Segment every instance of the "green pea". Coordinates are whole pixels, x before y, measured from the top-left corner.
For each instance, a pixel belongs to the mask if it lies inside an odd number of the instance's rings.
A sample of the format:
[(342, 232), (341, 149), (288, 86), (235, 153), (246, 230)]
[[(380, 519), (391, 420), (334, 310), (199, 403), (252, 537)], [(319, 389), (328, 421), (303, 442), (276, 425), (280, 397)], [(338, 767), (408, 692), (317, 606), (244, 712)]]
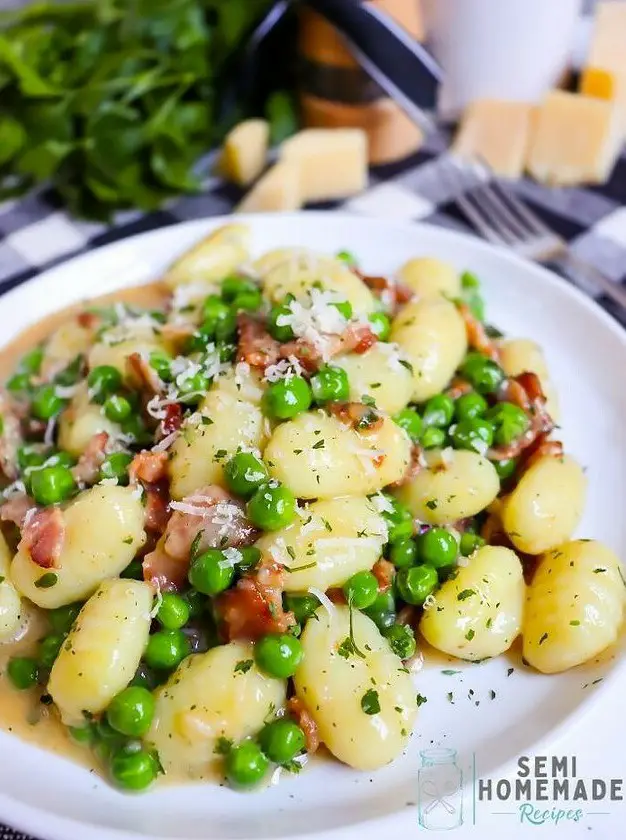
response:
[(454, 535), (444, 528), (438, 527), (433, 527), (426, 531), (417, 538), (417, 546), (419, 555), (422, 562), (430, 565), (437, 569), (451, 565), (456, 559), (458, 551), (458, 545)]
[(378, 594), (378, 582), (374, 574), (369, 571), (363, 571), (353, 574), (343, 586), (344, 593), (348, 602), (358, 609), (365, 609), (373, 604)]
[(429, 565), (420, 565), (407, 569), (400, 570), (396, 578), (396, 585), (401, 598), (408, 604), (421, 606), (429, 595), (432, 593), (438, 584), (438, 577), (436, 569)]
[(341, 368), (329, 365), (324, 365), (311, 379), (310, 385), (312, 391), (313, 397), (317, 403), (324, 403), (330, 401), (344, 401), (348, 400), (350, 391), (347, 373)]
[(110, 772), (113, 779), (122, 789), (135, 791), (144, 790), (152, 784), (158, 776), (159, 770), (158, 762), (153, 754), (142, 748), (131, 751), (129, 748), (123, 748), (112, 756), (110, 766)]
[(281, 718), (266, 724), (259, 736), (261, 748), (270, 760), (278, 764), (286, 764), (290, 762), (305, 749), (305, 737), (301, 728), (293, 721), (286, 718)]
[(55, 608), (47, 612), (47, 617), (53, 631), (57, 634), (64, 634), (68, 633), (75, 621), (83, 605), (81, 602), (77, 602)]
[(291, 327), (282, 321), (291, 317), (292, 313), (288, 303), (283, 303), (272, 306), (268, 318), (268, 329), (271, 335), (278, 341), (282, 343), (293, 340), (295, 336)]
[(406, 408), (395, 414), (393, 419), (397, 425), (404, 429), (413, 442), (418, 442), (422, 433), (422, 419), (416, 410), (411, 408)]
[(56, 394), (55, 385), (42, 385), (36, 389), (32, 402), (31, 408), (33, 413), (38, 419), (46, 421), (50, 420), (62, 411), (67, 404), (67, 400), (60, 397)]
[(113, 394), (104, 401), (103, 410), (106, 417), (113, 422), (120, 422), (129, 417), (132, 412), (132, 408), (130, 402), (123, 396), (117, 394)]
[(53, 453), (50, 457), (51, 465), (68, 467), (68, 468), (73, 466), (77, 463), (75, 457), (68, 452), (62, 450)]
[(307, 410), (311, 404), (312, 398), (311, 390), (306, 380), (300, 376), (295, 376), (290, 378), (283, 379), (273, 383), (267, 388), (263, 398), (265, 412), (270, 416), (281, 419), (289, 419)]
[(218, 295), (210, 295), (205, 300), (202, 309), (204, 322), (207, 326), (213, 326), (214, 329), (220, 321), (227, 319), (230, 314), (230, 309)]
[(485, 544), (485, 540), (478, 535), (471, 532), (464, 532), (461, 536), (459, 545), (460, 553), (464, 556), (469, 556), (478, 548)]
[(205, 395), (210, 383), (206, 375), (201, 372), (198, 372), (183, 380), (179, 389), (179, 398), (182, 403), (189, 404), (197, 402)]
[(246, 497), (250, 496), (259, 486), (267, 481), (269, 476), (267, 468), (262, 460), (251, 453), (245, 452), (239, 452), (224, 465), (224, 476), (229, 489), (235, 494)]
[(137, 686), (131, 686), (118, 693), (109, 704), (106, 714), (108, 722), (113, 729), (122, 734), (134, 738), (139, 738), (146, 734), (151, 725), (155, 709), (155, 701), (151, 692), (145, 688)]
[(351, 267), (355, 267), (358, 265), (358, 261), (352, 252), (346, 250), (342, 250), (336, 253), (336, 258)]
[(224, 363), (233, 362), (236, 356), (237, 350), (236, 344), (228, 343), (222, 343), (217, 346), (220, 362)]
[(164, 382), (168, 382), (172, 381), (173, 377), (171, 369), (172, 357), (163, 350), (158, 350), (156, 351), (152, 351), (149, 356), (149, 364), (155, 371), (160, 379)]
[(70, 497), (78, 487), (70, 470), (63, 466), (51, 466), (34, 471), (30, 478), (32, 495), (37, 503), (46, 506), (61, 502)]
[(312, 616), (320, 605), (318, 598), (313, 595), (308, 594), (304, 595), (298, 595), (287, 593), (284, 596), (285, 606), (286, 610), (293, 612), (295, 618), (298, 623), (303, 624)]
[(134, 456), (124, 452), (115, 452), (106, 456), (100, 467), (99, 476), (99, 480), (110, 479), (116, 479), (118, 483), (126, 485), (128, 482), (128, 470)]
[(402, 660), (406, 660), (412, 657), (415, 653), (417, 648), (414, 633), (411, 627), (407, 625), (394, 624), (384, 630), (384, 635), (387, 639), (393, 652)]
[(454, 448), (472, 450), (483, 455), (492, 444), (494, 434), (492, 424), (485, 420), (480, 418), (461, 420), (456, 426), (451, 434), (452, 441)]
[(396, 568), (408, 568), (416, 563), (417, 555), (417, 546), (413, 539), (409, 538), (402, 538), (390, 543), (389, 558)]
[(258, 667), (269, 676), (282, 679), (286, 679), (293, 676), (303, 657), (302, 645), (298, 639), (287, 633), (280, 634), (269, 634), (260, 638), (256, 643), (254, 649), (255, 660)]
[(6, 384), (7, 390), (14, 394), (19, 394), (27, 392), (31, 389), (31, 375), (26, 372), (19, 372), (10, 377)]
[(235, 312), (229, 311), (228, 316), (219, 320), (215, 327), (215, 339), (219, 342), (226, 342), (231, 341), (235, 337), (237, 330), (237, 318)]
[(258, 745), (253, 741), (249, 740), (236, 745), (231, 748), (225, 758), (226, 775), (233, 786), (241, 788), (251, 787), (259, 783), (265, 775), (269, 766), (269, 760)]
[(388, 528), (388, 540), (391, 542), (412, 536), (414, 530), (413, 517), (408, 507), (394, 497), (383, 493), (387, 508), (388, 507), (392, 509), (388, 510), (383, 510), (382, 514), (386, 521)]
[(167, 592), (163, 594), (156, 618), (165, 629), (174, 630), (182, 628), (189, 621), (190, 615), (190, 608), (188, 603), (179, 595)]
[(44, 668), (51, 669), (58, 655), (67, 635), (60, 633), (52, 633), (45, 637), (39, 642), (38, 651), (38, 663)]
[(480, 282), (474, 273), (466, 271), (461, 274), (461, 285), (463, 290), (480, 289)]
[(191, 651), (190, 642), (181, 630), (160, 630), (150, 636), (144, 655), (144, 659), (149, 666), (157, 670), (173, 670)]
[(425, 429), (421, 438), (421, 444), (424, 449), (440, 448), (443, 447), (446, 439), (446, 434), (444, 430), (434, 426), (432, 426)]
[(109, 365), (96, 366), (91, 370), (87, 378), (87, 382), (89, 389), (93, 392), (95, 396), (105, 396), (113, 393), (121, 388), (123, 383), (122, 376), (118, 369)]
[(121, 427), (124, 434), (128, 435), (132, 438), (135, 445), (152, 445), (153, 441), (152, 433), (146, 428), (139, 414), (133, 414), (122, 423)]
[(90, 721), (81, 726), (73, 726), (69, 727), (69, 733), (73, 740), (80, 745), (89, 746), (93, 745), (93, 744), (96, 739), (96, 731), (95, 727)]
[(254, 525), (266, 531), (278, 530), (290, 524), (296, 515), (296, 500), (293, 494), (289, 489), (277, 482), (271, 481), (259, 488), (248, 502), (247, 509), (247, 515)]
[(20, 358), (19, 369), (30, 374), (39, 374), (43, 360), (44, 351), (42, 346), (37, 346)]
[(515, 404), (508, 402), (500, 402), (486, 413), (486, 418), (495, 425), (494, 441), (497, 446), (508, 446), (515, 440), (521, 437), (528, 429), (530, 425), (530, 420), (524, 411)]
[(447, 428), (451, 422), (454, 414), (454, 401), (448, 396), (444, 394), (438, 394), (429, 399), (426, 403), (423, 412), (423, 422), (425, 426), (429, 427), (433, 426), (441, 428)]
[(490, 394), (495, 392), (501, 384), (505, 378), (505, 374), (498, 364), (477, 351), (468, 353), (459, 369), (462, 376), (469, 381), (475, 390), (482, 394)]
[(190, 619), (198, 618), (203, 615), (207, 606), (207, 600), (204, 594), (194, 589), (191, 589), (182, 596), (190, 608)]
[(36, 684), (38, 679), (38, 664), (36, 660), (30, 657), (23, 657), (17, 656), (12, 658), (8, 661), (7, 668), (7, 675), (13, 686), (18, 690), (25, 690), (30, 688)]
[(256, 567), (260, 561), (262, 555), (260, 550), (255, 546), (246, 546), (238, 549), (242, 559), (238, 561), (236, 567), (238, 571), (244, 573), (249, 571)]
[(19, 469), (23, 471), (31, 467), (37, 467), (43, 465), (50, 455), (46, 451), (42, 450), (40, 444), (26, 444), (18, 448), (17, 453), (17, 460)]
[(389, 317), (382, 312), (374, 312), (368, 316), (368, 318), (372, 331), (380, 341), (387, 341), (389, 338), (391, 330), (391, 323)]
[(505, 481), (514, 475), (518, 462), (518, 458), (506, 458), (508, 459), (494, 460), (492, 463), (501, 481)]
[(222, 283), (221, 290), (222, 299), (228, 303), (232, 303), (238, 296), (248, 293), (258, 293), (259, 289), (253, 280), (239, 275), (232, 275), (225, 278)]
[(482, 416), (487, 411), (488, 405), (486, 401), (482, 395), (475, 392), (470, 392), (461, 396), (456, 400), (455, 407), (455, 416), (458, 421), (468, 419), (473, 419)]
[(227, 589), (233, 583), (235, 572), (222, 551), (218, 549), (209, 549), (193, 560), (188, 573), (189, 582), (197, 591), (213, 596)]
[(395, 600), (392, 591), (380, 592), (371, 606), (367, 608), (364, 612), (377, 626), (382, 631), (394, 624), (396, 616)]
[(262, 294), (258, 288), (253, 292), (245, 292), (240, 294), (235, 297), (231, 304), (233, 312), (246, 311), (253, 312), (258, 310), (261, 306), (263, 302)]

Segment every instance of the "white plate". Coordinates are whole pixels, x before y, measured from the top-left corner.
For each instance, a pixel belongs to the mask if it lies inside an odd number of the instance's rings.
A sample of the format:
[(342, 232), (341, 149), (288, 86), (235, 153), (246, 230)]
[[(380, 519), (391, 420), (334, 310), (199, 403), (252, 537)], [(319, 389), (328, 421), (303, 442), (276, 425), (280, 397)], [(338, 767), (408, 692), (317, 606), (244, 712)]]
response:
[[(461, 763), (471, 762), (473, 752), (481, 775), (493, 772), (582, 715), (599, 692), (610, 691), (618, 670), (624, 673), (624, 657), (616, 654), (598, 663), (550, 678), (525, 669), (515, 656), (477, 664), (433, 662), (415, 677), (416, 687), (429, 701), (422, 707), (408, 754), (376, 774), (354, 772), (336, 763), (316, 761), (299, 777), (285, 776), (279, 785), (259, 793), (242, 795), (216, 786), (166, 788), (141, 796), (124, 796), (79, 768), (4, 734), (0, 734), (0, 819), (46, 840), (109, 840), (116, 838), (208, 838), (283, 838), (332, 832), (363, 837), (417, 830), (416, 801), (419, 751), (437, 743), (457, 749)], [(601, 309), (556, 276), (474, 239), (428, 226), (398, 224), (334, 214), (306, 214), (251, 217), (256, 254), (277, 246), (302, 245), (323, 251), (352, 250), (370, 274), (391, 272), (407, 258), (421, 254), (438, 256), (476, 273), (483, 281), (490, 320), (510, 335), (533, 337), (545, 348), (549, 366), (560, 393), (566, 446), (588, 468), (589, 490), (585, 516), (578, 533), (603, 540), (622, 556), (626, 556), (626, 518), (623, 513), (626, 448), (626, 395), (622, 373), (626, 366), (626, 334)], [(0, 299), (0, 334), (6, 342), (31, 322), (67, 304), (155, 278), (171, 259), (225, 219), (213, 219), (166, 228), (117, 243), (64, 264)], [(595, 688), (582, 688), (602, 675), (605, 679)], [(461, 671), (452, 677), (440, 673), (446, 667)], [(454, 705), (446, 699), (452, 690)]]

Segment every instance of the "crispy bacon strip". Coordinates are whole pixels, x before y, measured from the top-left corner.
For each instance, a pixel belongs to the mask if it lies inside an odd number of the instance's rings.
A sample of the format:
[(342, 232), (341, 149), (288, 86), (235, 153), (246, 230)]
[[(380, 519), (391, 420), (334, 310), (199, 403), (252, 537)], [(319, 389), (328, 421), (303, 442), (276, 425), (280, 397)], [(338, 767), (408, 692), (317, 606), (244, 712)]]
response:
[(424, 467), (423, 450), (419, 443), (413, 443), (411, 448), (410, 459), (407, 469), (403, 477), (389, 486), (393, 487), (401, 487), (413, 480)]
[(163, 479), (167, 476), (167, 470), (168, 456), (166, 452), (157, 452), (143, 451), (134, 457), (129, 468), (129, 473), (131, 482), (136, 482), (140, 480), (147, 483), (155, 483)]
[(518, 467), (518, 474), (522, 474), (526, 471), (538, 460), (543, 457), (552, 457), (559, 458), (563, 457), (564, 449), (562, 442), (557, 440), (548, 440), (548, 434), (542, 434), (537, 437), (533, 444), (524, 451), (522, 463)]
[(152, 551), (145, 555), (142, 562), (144, 580), (155, 584), (162, 591), (177, 591), (183, 588), (187, 580), (189, 564), (172, 557), (165, 551), (162, 538)]
[(539, 378), (534, 373), (526, 372), (511, 379), (505, 390), (511, 400), (529, 415), (530, 421), (529, 427), (524, 434), (507, 446), (491, 448), (488, 453), (488, 457), (493, 460), (500, 460), (517, 457), (535, 442), (540, 435), (547, 435), (554, 429), (554, 423), (545, 408), (546, 400)]
[(299, 338), (279, 345), (279, 357), (287, 359), (291, 357), (295, 357), (305, 372), (309, 374), (315, 373), (323, 363), (323, 356), (319, 349), (312, 343), (302, 338)]
[(372, 571), (378, 582), (379, 590), (382, 592), (387, 592), (391, 587), (395, 573), (395, 567), (391, 562), (381, 557), (373, 566)]
[(144, 357), (139, 353), (131, 353), (126, 360), (126, 367), (132, 385), (146, 395), (152, 396), (160, 394), (163, 390), (163, 384), (156, 372)]
[(62, 511), (56, 507), (49, 507), (24, 517), (21, 539), (18, 549), (25, 549), (30, 555), (33, 562), (45, 569), (57, 567), (63, 547), (65, 536), (65, 525)]
[(467, 334), (468, 343), (471, 348), (485, 355), (495, 361), (499, 361), (500, 355), (498, 347), (494, 339), (489, 337), (483, 325), (472, 313), (469, 307), (464, 303), (458, 303), (458, 309), (465, 323)]
[(77, 323), (82, 327), (89, 330), (94, 330), (99, 326), (101, 319), (97, 313), (85, 311), (78, 314), (76, 318)]
[(358, 271), (354, 271), (368, 287), (389, 309), (393, 313), (397, 312), (399, 308), (410, 300), (414, 295), (413, 290), (408, 286), (392, 278), (381, 276), (373, 276), (365, 275)]
[(27, 495), (23, 493), (13, 497), (0, 505), (0, 521), (5, 522), (12, 522), (21, 529), (29, 511), (38, 509), (31, 498)]
[(162, 421), (162, 427), (163, 435), (166, 436), (180, 429), (183, 421), (183, 415), (182, 406), (178, 403), (172, 403), (165, 406), (165, 416)]
[(346, 425), (358, 431), (363, 432), (373, 431), (380, 428), (384, 421), (383, 416), (369, 406), (358, 402), (330, 402), (327, 406), (329, 412), (341, 422)]
[(266, 634), (285, 632), (296, 622), (293, 613), (284, 611), (282, 603), (282, 596), (285, 580), (285, 572), (277, 563), (265, 560), (254, 573), (242, 577), (234, 588), (226, 591), (217, 599), (216, 607), (222, 621), (224, 633), (228, 641), (239, 639), (255, 640)]
[(449, 387), (445, 392), (451, 399), (455, 400), (464, 395), (473, 391), (472, 385), (467, 381), (460, 378), (455, 378)]
[(318, 729), (314, 720), (303, 701), (298, 696), (294, 695), (288, 700), (287, 705), (288, 712), (295, 720), (302, 730), (305, 736), (305, 746), (308, 754), (312, 754), (316, 752), (320, 744), (320, 739)]
[(247, 362), (250, 366), (264, 369), (270, 365), (275, 364), (280, 357), (280, 344), (267, 331), (262, 322), (244, 313), (240, 313), (237, 317), (238, 335), (237, 362)]
[(144, 490), (146, 494), (146, 499), (144, 513), (144, 523), (147, 530), (156, 533), (161, 534), (166, 530), (170, 517), (170, 512), (168, 507), (169, 499), (169, 490), (167, 482), (163, 480), (155, 483), (144, 485)]
[(109, 436), (107, 432), (102, 431), (93, 435), (79, 459), (77, 464), (72, 469), (72, 473), (77, 482), (87, 484), (91, 484), (95, 482), (99, 474), (100, 467), (105, 459)]

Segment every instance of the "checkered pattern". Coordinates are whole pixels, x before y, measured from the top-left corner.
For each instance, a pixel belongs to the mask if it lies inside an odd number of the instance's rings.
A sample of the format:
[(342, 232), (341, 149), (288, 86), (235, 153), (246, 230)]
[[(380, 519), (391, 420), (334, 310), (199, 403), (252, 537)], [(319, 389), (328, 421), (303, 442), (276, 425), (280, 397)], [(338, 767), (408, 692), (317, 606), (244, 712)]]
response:
[[(54, 195), (46, 191), (35, 193), (21, 200), (0, 205), (0, 294), (27, 281), (43, 270), (75, 255), (135, 234), (183, 221), (231, 212), (241, 194), (231, 186), (213, 178), (206, 182), (202, 194), (177, 200), (160, 211), (145, 215), (135, 212), (119, 213), (111, 225), (78, 221), (67, 216)], [(546, 188), (524, 179), (513, 188), (543, 219), (552, 229), (567, 240), (576, 254), (594, 265), (613, 281), (626, 285), (626, 152), (617, 163), (610, 182), (600, 187), (568, 189)], [(455, 195), (448, 181), (439, 177), (440, 155), (444, 150), (443, 141), (435, 141), (402, 164), (380, 167), (373, 171), (369, 190), (345, 202), (325, 205), (328, 210), (343, 209), (357, 214), (409, 221), (423, 221), (466, 232), (471, 230), (455, 204)], [(599, 296), (598, 302), (626, 327), (626, 312), (604, 296)], [(0, 840), (29, 840), (24, 836), (0, 825)]]

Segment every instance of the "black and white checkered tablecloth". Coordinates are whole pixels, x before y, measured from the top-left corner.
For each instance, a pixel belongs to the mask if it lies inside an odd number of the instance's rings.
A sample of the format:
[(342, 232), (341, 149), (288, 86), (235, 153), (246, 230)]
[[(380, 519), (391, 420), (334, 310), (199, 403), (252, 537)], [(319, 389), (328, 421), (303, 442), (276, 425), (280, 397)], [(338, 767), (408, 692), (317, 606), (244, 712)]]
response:
[[(75, 255), (135, 234), (183, 221), (229, 213), (240, 198), (240, 192), (216, 178), (207, 180), (202, 194), (177, 200), (158, 212), (147, 214), (132, 212), (118, 214), (112, 225), (79, 221), (67, 215), (52, 192), (42, 190), (23, 199), (0, 205), (0, 294), (25, 282), (47, 268)], [(608, 183), (599, 187), (559, 189), (550, 189), (523, 179), (512, 187), (544, 220), (549, 226), (566, 239), (579, 257), (592, 263), (614, 282), (626, 286), (626, 149)], [(422, 221), (466, 232), (469, 227), (455, 205), (455, 194), (439, 174), (442, 145), (432, 143), (407, 161), (377, 169), (372, 175), (369, 189), (358, 197), (328, 206), (328, 210), (339, 209), (357, 214), (409, 221)], [(597, 301), (626, 327), (626, 311), (601, 294)], [(0, 840), (29, 840), (24, 836), (0, 825)]]

